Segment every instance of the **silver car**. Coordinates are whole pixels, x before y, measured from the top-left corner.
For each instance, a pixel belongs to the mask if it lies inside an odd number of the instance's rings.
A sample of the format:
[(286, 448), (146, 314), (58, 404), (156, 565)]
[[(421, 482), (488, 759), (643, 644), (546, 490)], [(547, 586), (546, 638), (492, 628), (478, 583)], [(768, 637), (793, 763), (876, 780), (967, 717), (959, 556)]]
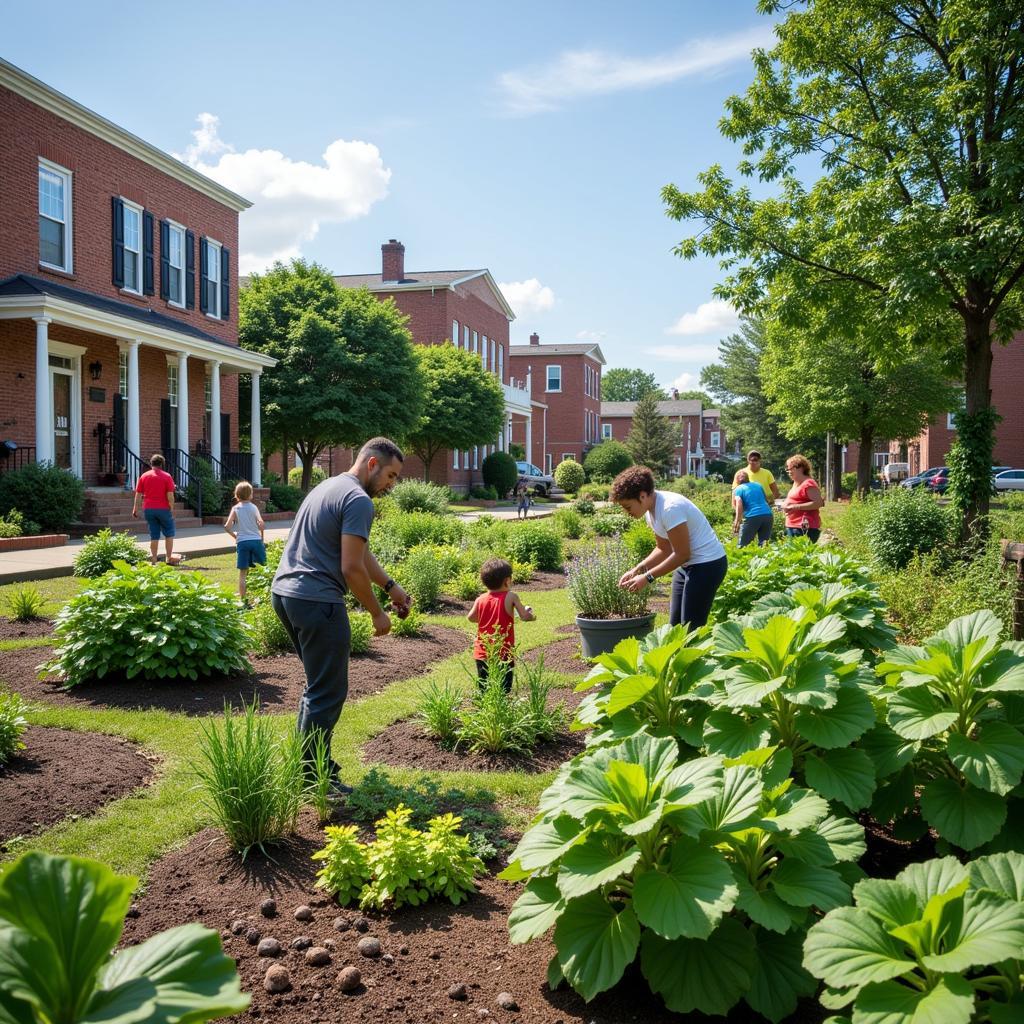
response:
[(525, 482), (530, 491), (536, 495), (547, 497), (554, 486), (553, 475), (543, 473), (536, 465), (520, 460), (517, 464), (519, 475), (517, 486)]
[(1008, 491), (1019, 490), (1024, 491), (1024, 470), (1018, 469), (1008, 469), (1001, 472), (997, 473), (993, 479), (994, 488), (998, 491)]

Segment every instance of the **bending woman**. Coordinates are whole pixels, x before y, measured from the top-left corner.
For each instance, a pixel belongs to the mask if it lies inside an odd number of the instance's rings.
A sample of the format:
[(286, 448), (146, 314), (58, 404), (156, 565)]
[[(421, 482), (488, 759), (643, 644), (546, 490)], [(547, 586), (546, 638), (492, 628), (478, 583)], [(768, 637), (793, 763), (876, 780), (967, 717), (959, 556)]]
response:
[(735, 516), (732, 530), (733, 534), (739, 536), (739, 547), (744, 547), (756, 537), (760, 546), (767, 544), (771, 540), (773, 525), (773, 514), (765, 498), (763, 489), (759, 483), (751, 482), (748, 474), (744, 469), (735, 474), (733, 503)]
[(611, 487), (610, 498), (636, 520), (645, 516), (655, 535), (656, 547), (647, 557), (620, 578), (619, 586), (636, 593), (660, 577), (672, 572), (672, 584), (669, 619), (672, 626), (684, 622), (690, 630), (705, 625), (709, 616), (714, 597), (725, 576), (728, 564), (724, 548), (701, 510), (685, 496), (673, 492), (656, 490), (651, 469), (634, 465), (616, 476)]

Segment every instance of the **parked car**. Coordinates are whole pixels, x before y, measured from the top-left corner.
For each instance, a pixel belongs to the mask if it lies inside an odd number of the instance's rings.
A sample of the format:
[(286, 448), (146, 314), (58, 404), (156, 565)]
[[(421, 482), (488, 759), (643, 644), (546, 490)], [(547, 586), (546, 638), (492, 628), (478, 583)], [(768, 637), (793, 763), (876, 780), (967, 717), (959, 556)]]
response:
[(994, 486), (999, 493), (1003, 491), (1020, 490), (1024, 491), (1024, 470), (1018, 469), (1007, 469), (996, 474), (993, 481)]
[(907, 488), (912, 488), (925, 485), (932, 476), (947, 470), (947, 467), (933, 467), (925, 470), (918, 474), (901, 481), (900, 486)]
[(554, 479), (552, 475), (542, 472), (536, 465), (520, 460), (516, 465), (520, 476), (516, 487), (525, 482), (530, 490), (536, 495), (547, 497), (554, 486)]
[(909, 475), (909, 467), (908, 463), (902, 462), (890, 462), (883, 466), (881, 470), (881, 475), (882, 481), (885, 486), (892, 486), (906, 479)]
[[(926, 482), (926, 487), (934, 493), (941, 494), (945, 494), (949, 486), (949, 469), (943, 466), (943, 469), (929, 478)], [(995, 482), (996, 477), (1005, 467), (991, 467), (990, 488), (990, 492), (993, 494), (997, 493)]]

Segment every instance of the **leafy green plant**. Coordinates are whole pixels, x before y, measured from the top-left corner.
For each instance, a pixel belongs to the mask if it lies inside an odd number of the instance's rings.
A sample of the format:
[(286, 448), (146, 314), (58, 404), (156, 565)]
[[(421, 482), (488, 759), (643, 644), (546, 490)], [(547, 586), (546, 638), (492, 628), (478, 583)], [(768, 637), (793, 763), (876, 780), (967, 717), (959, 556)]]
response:
[(397, 637), (413, 637), (420, 636), (424, 630), (424, 621), (422, 615), (414, 608), (408, 612), (405, 619), (393, 614), (391, 620), (391, 634)]
[(567, 587), (570, 599), (582, 618), (638, 617), (648, 614), (651, 588), (645, 587), (638, 593), (633, 593), (619, 586), (619, 578), (635, 564), (622, 544), (608, 543), (594, 546), (571, 561), (567, 567)]
[(518, 479), (518, 468), (515, 460), (509, 453), (497, 451), (492, 453), (485, 458), (481, 465), (481, 474), (485, 484), (493, 488), (499, 498), (503, 498), (510, 494), (515, 486)]
[(436, 557), (434, 547), (426, 545), (414, 547), (409, 551), (406, 559), (397, 570), (399, 581), (411, 596), (418, 608), (428, 610), (435, 606), (445, 581), (445, 563)]
[(21, 1024), (72, 1024), (103, 1021), (107, 1024), (133, 1024), (140, 1021), (198, 1024), (244, 1012), (252, 997), (242, 993), (235, 962), (223, 953), (218, 933), (194, 923), (163, 931), (141, 944), (115, 953), (137, 879), (114, 874), (106, 865), (91, 860), (29, 852), (7, 869), (0, 880), (0, 975), (3, 979), (0, 1014), (4, 1020)]
[(513, 560), (521, 562), (531, 562), (541, 571), (556, 572), (561, 570), (563, 560), (561, 538), (553, 528), (545, 524), (524, 522), (509, 525), (503, 553)]
[(590, 450), (584, 458), (584, 467), (589, 480), (595, 483), (608, 483), (624, 470), (633, 464), (633, 459), (625, 445), (618, 441), (610, 439), (601, 442)]
[(445, 584), (445, 591), (460, 600), (474, 600), (484, 589), (478, 573), (470, 570), (462, 570), (455, 577)]
[[(423, 544), (436, 545), (458, 544), (463, 538), (465, 527), (460, 519), (451, 515), (437, 515), (427, 512), (415, 511), (389, 517), (387, 521), (389, 529), (393, 532), (400, 544), (407, 550)], [(373, 544), (371, 535), (371, 550), (375, 550)]]
[(913, 807), (918, 789), (922, 816), (947, 842), (970, 851), (995, 838), (1007, 821), (1009, 807), (1019, 805), (1010, 799), (1024, 775), (1024, 733), (1021, 728), (1024, 705), (1024, 651), (1019, 644), (1001, 642), (1001, 623), (989, 610), (958, 618), (919, 647), (900, 646), (890, 650), (876, 669), (886, 684), (879, 694), (885, 701), (886, 723), (875, 728), (865, 744), (882, 778), (888, 779), (885, 810), (878, 809), (878, 817), (896, 817)]
[(596, 507), (592, 498), (588, 497), (579, 496), (572, 503), (571, 507), (579, 515), (585, 517), (589, 517), (595, 514)]
[[(311, 467), (310, 476), (310, 489), (327, 479), (327, 475), (326, 470), (315, 464)], [(303, 469), (303, 466), (295, 466), (289, 470), (287, 483), (291, 487), (301, 489), (301, 485)]]
[(907, 488), (897, 487), (869, 503), (871, 513), (867, 523), (867, 537), (875, 560), (883, 567), (898, 569), (906, 565), (914, 555), (927, 553), (940, 547), (949, 539), (950, 524), (947, 512), (925, 488)]
[(0, 766), (6, 764), (19, 750), (24, 749), (25, 745), (21, 738), (28, 726), (25, 716), (29, 709), (27, 705), (20, 696), (4, 687), (0, 687)]
[(276, 508), (287, 511), (296, 512), (302, 503), (304, 495), (300, 487), (278, 482), (269, 484), (270, 498)]
[(432, 681), (423, 689), (417, 718), (422, 724), (425, 732), (444, 746), (453, 746), (457, 738), (458, 726), (458, 712), (463, 700), (463, 691), (449, 680), (442, 682)]
[(273, 719), (260, 714), (258, 702), (254, 701), (239, 716), (226, 704), (222, 721), (202, 721), (198, 760), (192, 765), (200, 784), (203, 802), (217, 827), (223, 830), (231, 846), (244, 858), (254, 846), (266, 853), (265, 844), (273, 843), (292, 833), (303, 799), (304, 785), (302, 740), (294, 730), (282, 738)]
[(326, 826), (326, 846), (312, 854), (312, 860), (324, 862), (317, 874), (317, 885), (331, 894), (341, 906), (346, 906), (358, 898), (372, 875), (367, 857), (367, 846), (358, 839), (358, 827), (354, 825)]
[(41, 618), (46, 604), (46, 599), (38, 589), (28, 584), (15, 589), (5, 596), (4, 605), (7, 612), (11, 619), (18, 622), (28, 622)]
[(370, 650), (374, 636), (374, 629), (372, 619), (368, 612), (357, 611), (349, 614), (350, 638), (350, 653), (354, 656), (359, 656), (365, 654)]
[(267, 597), (256, 599), (246, 616), (252, 639), (252, 652), (261, 658), (294, 651), (291, 639)]
[(516, 695), (505, 688), (503, 678), (500, 673), (491, 676), (484, 687), (475, 691), (467, 707), (460, 711), (457, 732), (458, 742), (465, 745), (471, 752), (493, 755), (509, 752), (527, 754), (536, 741), (532, 730), (533, 721), (530, 711)]
[(48, 463), (29, 463), (23, 467), (0, 475), (0, 515), (7, 517), (12, 510), (21, 512), (27, 533), (36, 532), (28, 529), (29, 523), (37, 524), (42, 531), (53, 533), (66, 532), (70, 524), (80, 519), (84, 500), (84, 483), (72, 473)]
[(312, 740), (309, 746), (310, 764), (305, 768), (304, 791), (304, 798), (315, 810), (321, 822), (326, 821), (334, 810), (332, 798), (332, 786), (335, 776), (329, 743), (323, 731), (319, 729), (312, 734)]
[(122, 672), (129, 678), (140, 676), (147, 679), (186, 678), (195, 680), (208, 675), (230, 674), (248, 670), (249, 631), (239, 602), (228, 590), (196, 573), (181, 572), (164, 564), (130, 566), (119, 562), (107, 574), (93, 581), (66, 605), (56, 619), (57, 648), (44, 670), (61, 674), (67, 687)]
[(449, 494), (448, 488), (436, 484), (414, 480), (403, 480), (396, 484), (390, 493), (396, 507), (402, 512), (424, 512), (439, 516), (448, 516)]
[[(829, 986), (821, 1000), (832, 1010), (852, 1006), (852, 1021), (883, 1021), (887, 1024), (969, 1024), (973, 1021), (1010, 1024), (1024, 1017), (1024, 856), (1018, 853), (997, 853), (963, 865), (951, 857), (910, 865), (893, 879), (864, 879), (854, 889), (855, 906), (834, 909), (810, 929), (805, 943), (804, 966)], [(849, 1017), (831, 1019), (849, 1024)]]
[(269, 600), (272, 583), (284, 551), (284, 540), (274, 540), (266, 543), (266, 561), (264, 565), (256, 564), (248, 570), (246, 581), (247, 594), (251, 597), (265, 597)]
[(579, 539), (583, 534), (583, 520), (579, 513), (572, 507), (565, 507), (556, 510), (553, 517), (554, 524), (564, 538), (571, 539)]
[(650, 526), (643, 520), (637, 520), (632, 522), (622, 534), (621, 539), (630, 559), (634, 565), (644, 560), (654, 549), (656, 543), (654, 533)]
[(183, 492), (183, 500), (189, 507), (198, 512), (200, 497), (202, 502), (202, 511), (204, 515), (217, 515), (224, 510), (225, 500), (231, 493), (215, 473), (211, 461), (194, 455), (189, 458), (188, 464), (189, 480)]
[(23, 536), (25, 523), (22, 513), (17, 509), (11, 509), (6, 514), (0, 515), (0, 539), (5, 539)]
[(565, 459), (556, 466), (554, 473), (555, 484), (564, 491), (571, 493), (576, 493), (584, 485), (586, 478), (584, 467), (573, 459)]
[(73, 570), (75, 576), (91, 578), (101, 576), (112, 568), (115, 562), (120, 561), (133, 565), (145, 560), (147, 556), (131, 534), (124, 532), (114, 534), (108, 527), (86, 540), (74, 559)]
[(536, 571), (536, 565), (530, 561), (523, 562), (512, 559), (511, 563), (512, 569), (512, 582), (517, 585), (529, 583), (532, 579)]
[(633, 522), (623, 511), (616, 506), (599, 509), (595, 515), (587, 524), (589, 532), (596, 536), (607, 538), (623, 534)]

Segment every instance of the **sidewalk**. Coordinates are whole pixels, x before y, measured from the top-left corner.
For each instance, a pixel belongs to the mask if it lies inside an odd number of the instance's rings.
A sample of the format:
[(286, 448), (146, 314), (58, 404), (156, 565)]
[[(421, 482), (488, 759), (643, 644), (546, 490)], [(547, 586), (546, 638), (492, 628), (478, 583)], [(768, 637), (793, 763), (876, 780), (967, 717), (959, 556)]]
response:
[[(72, 575), (72, 562), (85, 540), (76, 539), (61, 547), (10, 552), (0, 555), (0, 585), (18, 581), (49, 578)], [(205, 526), (179, 530), (175, 538), (174, 551), (188, 556), (185, 563), (194, 556), (230, 553), (235, 550), (235, 545), (221, 527)], [(264, 538), (268, 541), (286, 538), (292, 521), (267, 524)], [(143, 549), (148, 552), (149, 541), (145, 534), (139, 534), (138, 540)], [(160, 551), (162, 557), (163, 543), (161, 539)]]

